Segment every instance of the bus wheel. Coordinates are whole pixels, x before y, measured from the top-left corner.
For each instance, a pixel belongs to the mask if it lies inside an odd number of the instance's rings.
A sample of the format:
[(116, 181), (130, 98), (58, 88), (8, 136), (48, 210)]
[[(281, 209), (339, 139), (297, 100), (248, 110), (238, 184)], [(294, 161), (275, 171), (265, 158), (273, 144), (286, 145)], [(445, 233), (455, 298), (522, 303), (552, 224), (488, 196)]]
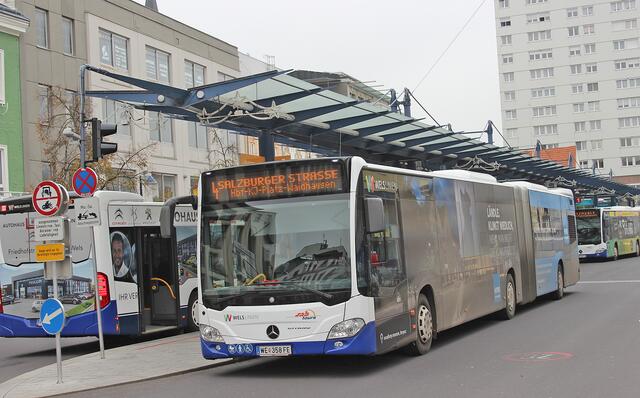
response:
[(417, 323), (416, 327), (417, 331), (416, 336), (416, 341), (410, 344), (406, 348), (406, 352), (411, 355), (417, 356), (426, 354), (430, 349), (433, 340), (434, 328), (433, 315), (430, 302), (425, 295), (420, 294), (416, 311), (417, 317), (416, 321)]
[(199, 323), (198, 321), (199, 317), (198, 310), (199, 310), (197, 290), (194, 290), (190, 296), (187, 310), (188, 312), (188, 324), (187, 329), (191, 331), (195, 331), (199, 329)]
[(637, 241), (636, 244), (636, 257), (640, 257), (640, 241)]
[(507, 274), (507, 279), (505, 289), (505, 307), (501, 314), (501, 318), (505, 320), (511, 319), (515, 316), (516, 310), (516, 290), (515, 283), (511, 274)]
[(553, 297), (555, 300), (559, 300), (563, 298), (564, 296), (564, 284), (563, 269), (561, 265), (558, 266), (557, 277), (557, 290), (553, 293)]

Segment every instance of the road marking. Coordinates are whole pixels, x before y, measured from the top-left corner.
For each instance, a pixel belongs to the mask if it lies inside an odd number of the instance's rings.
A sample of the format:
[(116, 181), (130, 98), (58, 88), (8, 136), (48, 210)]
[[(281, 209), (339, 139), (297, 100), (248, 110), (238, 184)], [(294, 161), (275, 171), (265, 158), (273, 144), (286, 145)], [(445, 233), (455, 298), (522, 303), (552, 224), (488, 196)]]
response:
[(605, 280), (603, 281), (579, 281), (578, 284), (606, 284), (625, 283), (640, 283), (640, 280)]

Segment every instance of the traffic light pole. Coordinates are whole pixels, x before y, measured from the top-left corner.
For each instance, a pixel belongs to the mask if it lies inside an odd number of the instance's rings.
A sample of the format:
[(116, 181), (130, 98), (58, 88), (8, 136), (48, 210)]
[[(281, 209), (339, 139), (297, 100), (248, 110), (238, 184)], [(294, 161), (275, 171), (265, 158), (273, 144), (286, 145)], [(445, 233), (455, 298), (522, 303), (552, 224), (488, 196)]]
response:
[(85, 114), (85, 95), (86, 97), (85, 78), (86, 70), (88, 69), (88, 65), (85, 64), (80, 67), (80, 85), (79, 89), (80, 93), (80, 102), (79, 106), (80, 118), (80, 143), (79, 141), (80, 149), (80, 167), (85, 169), (86, 165), (86, 129), (85, 125), (86, 121)]

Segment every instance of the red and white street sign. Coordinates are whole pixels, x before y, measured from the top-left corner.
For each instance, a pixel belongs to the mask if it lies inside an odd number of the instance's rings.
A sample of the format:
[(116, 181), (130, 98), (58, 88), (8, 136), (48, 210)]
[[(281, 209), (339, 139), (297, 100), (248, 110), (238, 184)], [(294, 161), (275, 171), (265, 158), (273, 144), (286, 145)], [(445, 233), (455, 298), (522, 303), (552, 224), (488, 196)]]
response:
[(52, 181), (45, 180), (39, 183), (32, 193), (32, 203), (35, 211), (44, 216), (52, 216), (57, 215), (65, 211), (68, 203), (68, 194), (64, 187)]
[(97, 187), (98, 179), (96, 172), (92, 169), (87, 167), (88, 168), (79, 168), (74, 174), (72, 178), (72, 185), (74, 190), (79, 196), (86, 197), (91, 197), (95, 191)]

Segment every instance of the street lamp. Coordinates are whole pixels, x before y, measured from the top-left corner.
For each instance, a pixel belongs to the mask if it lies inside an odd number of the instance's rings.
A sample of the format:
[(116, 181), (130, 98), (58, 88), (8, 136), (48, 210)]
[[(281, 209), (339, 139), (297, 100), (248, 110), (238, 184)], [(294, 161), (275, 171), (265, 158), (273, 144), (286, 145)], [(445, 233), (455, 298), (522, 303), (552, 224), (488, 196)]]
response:
[(71, 128), (67, 127), (63, 129), (63, 136), (73, 141), (80, 141), (80, 135), (77, 134), (73, 132)]

